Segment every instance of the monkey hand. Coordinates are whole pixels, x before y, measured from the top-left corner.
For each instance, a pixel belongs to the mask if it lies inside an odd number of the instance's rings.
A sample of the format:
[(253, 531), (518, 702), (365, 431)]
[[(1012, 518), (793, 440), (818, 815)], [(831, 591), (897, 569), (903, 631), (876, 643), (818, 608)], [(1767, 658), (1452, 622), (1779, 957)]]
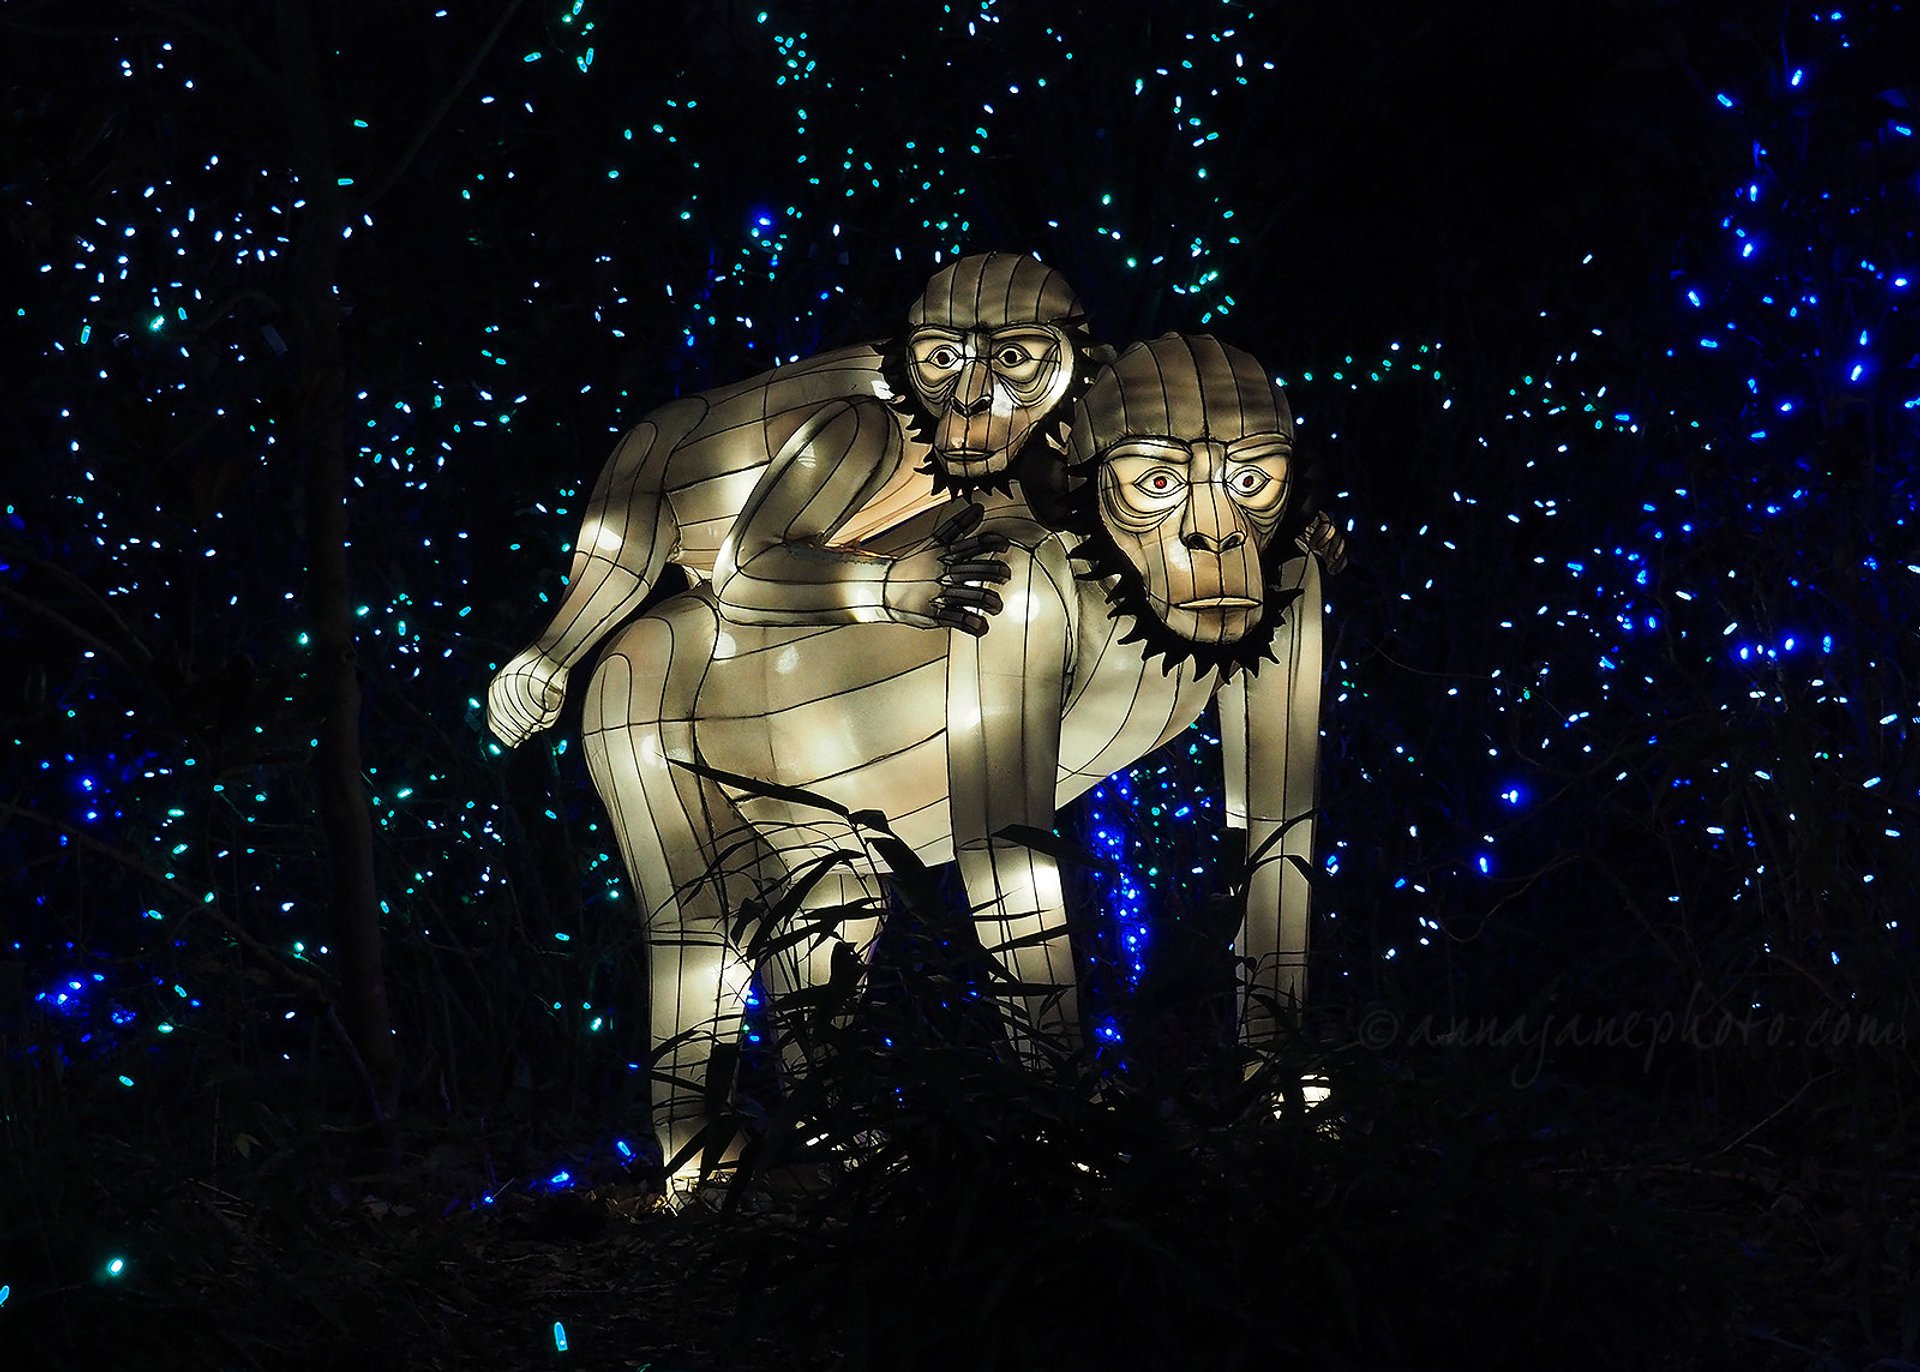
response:
[(1323, 511), (1315, 514), (1295, 541), (1302, 551), (1319, 557), (1328, 575), (1337, 575), (1346, 567), (1348, 560), (1348, 541), (1345, 535)]
[(507, 663), (493, 678), (487, 692), (487, 721), (489, 729), (509, 748), (516, 747), (533, 734), (550, 727), (559, 715), (565, 699), (569, 668), (532, 646)]
[(890, 619), (923, 627), (954, 628), (978, 637), (988, 630), (988, 618), (1003, 609), (1002, 597), (991, 586), (1009, 580), (1012, 574), (1003, 557), (1009, 542), (1000, 534), (975, 532), (985, 513), (978, 504), (970, 504), (940, 523), (929, 547), (895, 560), (887, 574), (883, 599)]

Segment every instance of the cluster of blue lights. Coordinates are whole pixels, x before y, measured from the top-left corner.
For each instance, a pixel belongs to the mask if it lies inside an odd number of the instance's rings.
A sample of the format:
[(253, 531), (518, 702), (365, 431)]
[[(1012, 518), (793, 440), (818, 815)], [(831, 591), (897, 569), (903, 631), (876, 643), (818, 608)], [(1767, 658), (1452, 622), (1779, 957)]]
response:
[[(1329, 585), (1330, 628), (1341, 647), (1327, 696), (1321, 913), (1344, 978), (1365, 974), (1351, 955), (1369, 950), (1386, 963), (1478, 933), (1493, 910), (1525, 910), (1571, 835), (1632, 818), (1670, 870), (1635, 873), (1647, 899), (1685, 920), (1760, 901), (1777, 913), (1812, 879), (1826, 909), (1846, 908), (1854, 930), (1904, 935), (1901, 914), (1872, 895), (1883, 872), (1911, 868), (1903, 816), (1920, 792), (1902, 748), (1920, 708), (1896, 645), (1920, 614), (1920, 571), (1882, 551), (1913, 542), (1920, 375), (1909, 287), (1920, 252), (1920, 169), (1896, 106), (1847, 124), (1813, 99), (1817, 71), (1840, 83), (1850, 41), (1842, 13), (1822, 10), (1795, 22), (1788, 49), (1802, 59), (1773, 74), (1771, 94), (1721, 94), (1715, 103), (1751, 143), (1754, 170), (1731, 191), (1738, 210), (1717, 220), (1724, 257), (1705, 239), (1677, 287), (1671, 334), (1664, 374), (1587, 322), (1542, 316), (1543, 361), (1491, 407), (1484, 389), (1354, 361), (1304, 372), (1288, 386), (1303, 432), (1327, 442), (1366, 422), (1356, 394), (1425, 395), (1434, 429), (1454, 436), (1449, 497), (1422, 510), (1383, 517), (1403, 476), (1368, 452), (1351, 453), (1335, 507), (1355, 534), (1357, 573)], [(1144, 816), (1201, 804), (1219, 785), (1209, 766), (1177, 774), (1147, 767), (1094, 793), (1093, 842), (1123, 867), (1107, 899), (1121, 928), (1141, 918), (1140, 889), (1160, 892), (1209, 825), (1157, 836)], [(1879, 175), (1835, 174), (1865, 147), (1883, 159)], [(1780, 868), (1797, 851), (1828, 859), (1817, 877)], [(1840, 814), (1849, 828), (1844, 850), (1822, 837)], [(1376, 599), (1349, 603), (1354, 581)]]

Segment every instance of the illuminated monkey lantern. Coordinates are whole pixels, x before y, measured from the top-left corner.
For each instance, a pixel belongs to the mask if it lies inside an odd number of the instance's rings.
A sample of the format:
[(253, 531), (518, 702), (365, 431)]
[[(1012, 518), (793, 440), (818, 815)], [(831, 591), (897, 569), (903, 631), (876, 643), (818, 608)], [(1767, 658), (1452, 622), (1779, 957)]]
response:
[(734, 620), (775, 624), (897, 623), (983, 632), (980, 542), (929, 545), (897, 558), (870, 551), (864, 542), (948, 497), (1011, 484), (1011, 464), (1040, 425), (1065, 418), (1065, 402), (1089, 380), (1096, 363), (1078, 299), (1060, 274), (1028, 256), (991, 254), (960, 259), (933, 276), (895, 344), (855, 346), (821, 354), (746, 381), (670, 402), (646, 416), (618, 444), (589, 500), (564, 595), (546, 631), (495, 675), (488, 692), (488, 726), (510, 747), (554, 722), (564, 701), (568, 673), (605, 635), (639, 608), (669, 561), (712, 578), (719, 606)]
[[(586, 706), (586, 758), (649, 916), (654, 1035), (667, 1088), (656, 1092), (656, 1123), (669, 1160), (702, 1128), (708, 1054), (737, 1032), (746, 972), (730, 939), (741, 903), (820, 860), (833, 872), (806, 904), (824, 908), (863, 898), (884, 909), (874, 861), (836, 866), (828, 855), (862, 845), (833, 814), (786, 797), (722, 784), (715, 771), (808, 790), (854, 809), (877, 809), (926, 862), (958, 858), (971, 903), (987, 911), (982, 937), (1023, 991), (1025, 1023), (1070, 1029), (1075, 978), (1059, 879), (1051, 858), (997, 836), (1010, 825), (1050, 828), (1056, 807), (1181, 732), (1217, 697), (1223, 726), (1227, 820), (1257, 845), (1279, 834), (1273, 854), (1310, 858), (1321, 666), (1319, 565), (1295, 546), (1312, 529), (1295, 504), (1291, 423), (1284, 400), (1250, 356), (1206, 338), (1169, 336), (1130, 348), (1077, 401), (1063, 473), (1046, 500), (1068, 532), (1045, 528), (1014, 503), (988, 522), (1008, 543), (1002, 610), (983, 636), (920, 631), (894, 623), (804, 627), (732, 623), (711, 589), (676, 597), (636, 620), (614, 640), (592, 678)], [(1302, 993), (1308, 892), (1295, 864), (1274, 860), (1257, 869), (1238, 947), (1255, 962), (1255, 985), (1283, 1000)], [(824, 976), (834, 939), (766, 971), (776, 990)], [(928, 538), (934, 515), (922, 515), (890, 536), (902, 557)], [(875, 931), (875, 917), (843, 921), (837, 936), (861, 947)]]

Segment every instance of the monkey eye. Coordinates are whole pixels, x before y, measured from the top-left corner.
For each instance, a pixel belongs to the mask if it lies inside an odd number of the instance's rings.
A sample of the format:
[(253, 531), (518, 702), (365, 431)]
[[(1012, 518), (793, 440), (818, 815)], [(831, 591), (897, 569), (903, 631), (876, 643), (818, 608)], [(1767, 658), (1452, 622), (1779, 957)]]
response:
[(1032, 360), (1031, 355), (1026, 349), (1016, 344), (1004, 344), (995, 352), (995, 360), (1002, 365), (1008, 367), (1017, 367)]
[(952, 345), (942, 344), (934, 349), (927, 357), (927, 361), (932, 365), (941, 369), (948, 369), (954, 367), (960, 360), (959, 352)]
[(1271, 482), (1272, 478), (1265, 472), (1256, 467), (1243, 467), (1229, 476), (1227, 484), (1233, 493), (1242, 497), (1251, 497), (1259, 493)]
[(1134, 482), (1135, 488), (1150, 496), (1163, 497), (1174, 494), (1182, 484), (1178, 476), (1167, 467), (1156, 467), (1146, 472)]

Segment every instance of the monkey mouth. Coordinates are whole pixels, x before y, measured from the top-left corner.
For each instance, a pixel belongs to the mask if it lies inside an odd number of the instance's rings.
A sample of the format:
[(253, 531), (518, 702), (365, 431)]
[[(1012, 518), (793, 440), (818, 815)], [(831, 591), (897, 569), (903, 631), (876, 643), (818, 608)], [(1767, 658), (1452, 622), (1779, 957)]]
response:
[(1217, 596), (1189, 600), (1178, 602), (1176, 608), (1187, 610), (1221, 610), (1257, 608), (1262, 602), (1251, 598), (1234, 596)]
[(976, 468), (1006, 461), (1008, 454), (1005, 449), (987, 448), (945, 448), (938, 450), (940, 459), (950, 467), (963, 468)]

